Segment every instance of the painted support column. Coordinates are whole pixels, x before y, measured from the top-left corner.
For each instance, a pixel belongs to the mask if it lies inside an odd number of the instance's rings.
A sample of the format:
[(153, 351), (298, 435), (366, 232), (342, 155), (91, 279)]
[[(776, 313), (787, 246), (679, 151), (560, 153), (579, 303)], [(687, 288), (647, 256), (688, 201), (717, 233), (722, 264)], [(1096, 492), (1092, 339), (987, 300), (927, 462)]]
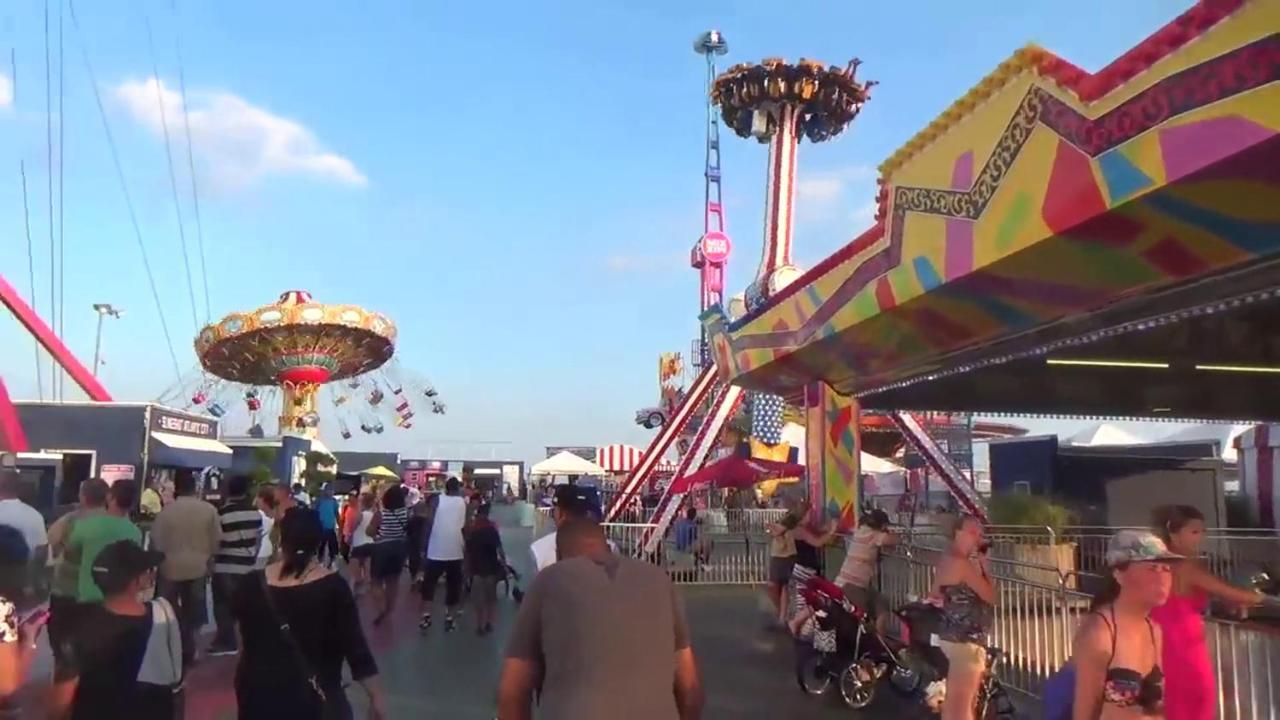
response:
[(768, 112), (769, 120), (774, 127), (770, 140), (767, 173), (763, 252), (757, 278), (761, 288), (768, 289), (769, 278), (777, 268), (792, 265), (793, 208), (794, 204), (796, 158), (798, 146), (797, 123), (798, 111), (796, 105), (782, 104)]
[(810, 384), (805, 390), (807, 482), (815, 513), (822, 518), (838, 518), (840, 531), (854, 528), (860, 513), (859, 501), (860, 465), (859, 405), (856, 399), (838, 394), (827, 385), (819, 381)]

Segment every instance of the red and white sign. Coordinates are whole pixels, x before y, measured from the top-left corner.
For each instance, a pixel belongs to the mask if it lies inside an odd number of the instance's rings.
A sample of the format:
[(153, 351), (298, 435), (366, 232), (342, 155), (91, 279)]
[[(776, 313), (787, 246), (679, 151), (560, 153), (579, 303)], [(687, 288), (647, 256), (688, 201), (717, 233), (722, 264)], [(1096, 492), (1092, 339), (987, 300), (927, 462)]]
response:
[(729, 238), (725, 233), (717, 231), (710, 231), (701, 238), (701, 250), (704, 257), (711, 264), (723, 264), (729, 257), (731, 250), (731, 243)]
[(109, 485), (111, 485), (120, 480), (134, 480), (136, 472), (135, 466), (130, 464), (105, 464), (99, 467), (99, 477)]

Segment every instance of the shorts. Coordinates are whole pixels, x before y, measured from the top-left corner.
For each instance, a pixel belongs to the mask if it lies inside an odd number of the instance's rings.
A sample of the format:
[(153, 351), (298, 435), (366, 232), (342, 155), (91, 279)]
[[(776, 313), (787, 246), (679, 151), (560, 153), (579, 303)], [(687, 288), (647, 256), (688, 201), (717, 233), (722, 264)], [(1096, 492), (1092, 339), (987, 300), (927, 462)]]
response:
[(393, 541), (376, 543), (374, 547), (370, 571), (372, 579), (380, 581), (385, 580), (390, 580), (398, 578), (404, 568), (406, 557), (405, 546), (400, 542)]
[(500, 576), (496, 575), (476, 575), (472, 577), (471, 588), (472, 598), (475, 600), (482, 600), (491, 603), (496, 602), (498, 597), (497, 586), (500, 580)]
[(442, 576), (445, 578), (446, 590), (446, 605), (452, 607), (458, 605), (461, 600), (463, 579), (463, 560), (434, 560), (427, 558), (421, 590), (422, 598), (427, 601), (433, 601), (437, 584)]
[(786, 585), (790, 581), (795, 563), (795, 557), (775, 557), (770, 557), (769, 570), (769, 581), (774, 584), (779, 585)]
[(73, 598), (55, 594), (50, 596), (49, 617), (46, 627), (50, 646), (54, 657), (55, 667), (62, 667), (68, 660), (67, 656), (71, 649), (70, 641), (77, 633), (77, 624), (84, 611), (85, 605), (78, 602)]
[(352, 547), (350, 550), (350, 558), (359, 560), (369, 558), (373, 556), (376, 543), (365, 543), (361, 545)]
[(984, 671), (986, 663), (986, 649), (980, 644), (968, 642), (956, 642), (939, 639), (939, 645), (940, 649), (947, 659), (951, 672), (959, 671), (967, 675), (978, 675)]

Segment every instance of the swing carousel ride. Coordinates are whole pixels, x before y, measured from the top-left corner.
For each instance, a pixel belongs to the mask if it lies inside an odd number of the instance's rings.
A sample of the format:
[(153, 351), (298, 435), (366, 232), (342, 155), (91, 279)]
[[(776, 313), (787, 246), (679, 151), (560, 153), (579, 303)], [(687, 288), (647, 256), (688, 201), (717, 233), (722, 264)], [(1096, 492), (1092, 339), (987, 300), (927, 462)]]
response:
[(247, 416), (247, 433), (252, 436), (267, 435), (261, 418), (277, 416), (279, 434), (317, 435), (322, 424), (334, 423), (342, 439), (349, 439), (358, 431), (368, 435), (382, 434), (388, 427), (411, 429), (421, 403), (433, 414), (444, 415), (447, 408), (432, 385), (404, 368), (394, 357), (397, 328), (387, 316), (352, 305), (332, 305), (315, 302), (307, 291), (284, 292), (277, 302), (246, 312), (233, 312), (200, 330), (194, 344), (201, 366), (161, 398), (184, 405), (186, 409), (201, 410), (226, 422), (240, 415)]

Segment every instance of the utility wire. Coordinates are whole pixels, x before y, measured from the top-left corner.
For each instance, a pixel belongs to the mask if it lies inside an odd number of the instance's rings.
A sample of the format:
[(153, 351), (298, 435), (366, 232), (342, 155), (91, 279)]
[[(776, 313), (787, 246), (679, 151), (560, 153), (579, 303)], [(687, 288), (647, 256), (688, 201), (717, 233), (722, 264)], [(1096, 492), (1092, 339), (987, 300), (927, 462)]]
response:
[[(25, 161), (20, 160), (20, 169), (23, 203), (25, 232), (26, 236), (28, 261), (30, 293), (29, 297), (33, 311), (36, 306), (35, 265), (34, 256), (34, 249), (31, 232)], [(33, 336), (33, 342), (35, 346), (35, 363), (38, 397), (40, 401), (44, 401), (40, 351), (39, 341)]]
[[(50, 20), (50, 1), (44, 0), (44, 36), (46, 95), (46, 162), (50, 281), (49, 292), (49, 324), (57, 328), (58, 307), (57, 302), (57, 281), (58, 273), (55, 228), (53, 181), (53, 114), (51, 61)], [(57, 400), (59, 367), (57, 359), (51, 354), (50, 359), (51, 399)]]
[(174, 18), (175, 30), (175, 45), (179, 77), (179, 86), (186, 142), (187, 160), (191, 190), (200, 264), (200, 270), (205, 306), (205, 323), (212, 321), (208, 279), (207, 278), (207, 263), (203, 235), (197, 178), (193, 155), (193, 144), (188, 106), (181, 38), (181, 27), (176, 0), (171, 0), (171, 10)]
[(69, 0), (68, 3), (73, 29), (77, 37), (86, 71), (89, 77), (96, 104), (113, 161), (114, 166), (124, 199), (158, 315), (176, 378), (181, 381), (181, 370), (178, 362), (153, 273), (151, 267), (136, 212), (128, 188), (119, 154), (105, 109), (100, 90), (75, 8), (74, 0)]
[(149, 19), (145, 12), (143, 16), (151, 62), (163, 135), (168, 171), (178, 227), (178, 234), (181, 248), (193, 322), (193, 334), (199, 333), (200, 327), (185, 231), (185, 224), (180, 203), (172, 150), (163, 85), (161, 81), (156, 57), (152, 27)]
[[(65, 338), (65, 197), (64, 193), (65, 139), (65, 117), (64, 113), (65, 95), (64, 13), (64, 3), (59, 0), (58, 29), (58, 179), (57, 199), (58, 213), (58, 255), (59, 273), (58, 296), (58, 335)], [(65, 399), (65, 391), (66, 377), (65, 373), (60, 376), (60, 386), (59, 399)]]

